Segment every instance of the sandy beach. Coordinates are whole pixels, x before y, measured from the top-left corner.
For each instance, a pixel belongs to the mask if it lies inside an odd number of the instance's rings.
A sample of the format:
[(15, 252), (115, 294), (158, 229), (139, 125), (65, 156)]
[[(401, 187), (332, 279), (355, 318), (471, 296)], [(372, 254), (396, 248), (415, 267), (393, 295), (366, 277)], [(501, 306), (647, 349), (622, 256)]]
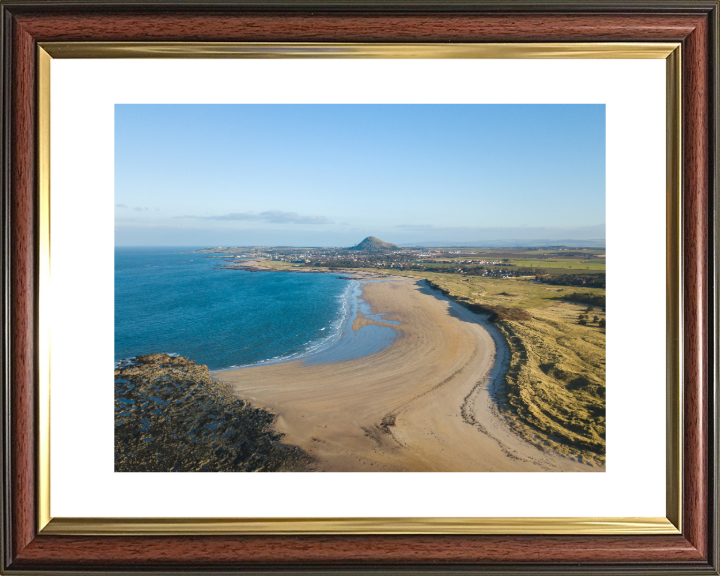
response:
[(391, 325), (358, 314), (352, 329), (361, 330), (370, 324), (391, 326), (399, 335), (388, 347), (359, 359), (303, 366), (303, 360), (213, 373), (214, 377), (233, 386), (237, 395), (277, 414), (275, 429), (286, 434), (285, 442), (299, 446), (317, 459), (319, 471), (501, 471), (598, 471), (591, 467), (551, 452), (544, 452), (514, 434), (496, 408), (492, 393), (507, 362), (506, 346), (497, 331), (480, 316), (451, 301), (416, 280), (394, 277), (382, 282), (362, 282), (363, 298), (372, 308), (372, 312), (401, 325)]

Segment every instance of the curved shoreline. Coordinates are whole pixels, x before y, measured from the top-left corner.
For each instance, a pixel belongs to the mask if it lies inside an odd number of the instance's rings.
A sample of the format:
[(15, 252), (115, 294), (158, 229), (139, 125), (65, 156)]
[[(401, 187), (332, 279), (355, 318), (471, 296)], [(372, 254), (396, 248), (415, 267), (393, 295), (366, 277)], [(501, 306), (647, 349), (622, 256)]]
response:
[[(342, 317), (328, 326), (329, 330), (326, 336), (307, 343), (306, 348), (286, 355), (261, 360), (248, 364), (215, 369), (213, 373), (218, 373), (298, 361), (305, 365), (320, 364), (360, 358), (381, 351), (400, 335), (391, 325), (400, 323), (386, 320), (372, 313), (371, 308), (363, 299), (363, 282), (374, 281), (358, 276), (346, 277), (350, 281), (347, 289), (340, 296)], [(369, 325), (373, 327), (358, 334), (358, 328)]]
[(506, 357), (501, 338), (484, 319), (421, 283), (395, 276), (384, 283), (365, 283), (363, 297), (382, 321), (401, 322), (392, 327), (402, 335), (385, 348), (364, 357), (322, 364), (309, 364), (298, 361), (218, 372), (214, 377), (233, 386), (236, 394), (278, 414), (276, 429), (286, 434), (286, 441), (299, 446), (317, 459), (320, 470), (338, 471), (593, 471), (590, 467), (536, 448), (515, 435), (496, 409), (492, 391)]

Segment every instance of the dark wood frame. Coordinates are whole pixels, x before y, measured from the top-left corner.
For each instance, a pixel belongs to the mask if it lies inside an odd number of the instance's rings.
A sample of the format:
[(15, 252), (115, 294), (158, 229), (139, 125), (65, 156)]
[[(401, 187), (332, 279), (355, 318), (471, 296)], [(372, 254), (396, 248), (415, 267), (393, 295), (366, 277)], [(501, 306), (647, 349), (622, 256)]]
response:
[[(717, 395), (717, 155), (718, 1), (694, 0), (542, 3), (521, 0), (497, 2), (329, 2), (311, 4), (286, 0), (275, 2), (222, 2), (51, 0), (36, 2), (6, 0), (1, 4), (2, 28), (0, 92), (2, 96), (1, 180), (2, 210), (1, 260), (2, 286), (2, 551), (0, 570), (7, 573), (194, 571), (217, 572), (308, 571), (542, 573), (626, 573), (719, 574)], [(38, 241), (36, 166), (36, 54), (38, 41), (141, 41), (505, 42), (648, 41), (682, 42), (683, 201), (683, 383), (684, 387), (683, 526), (682, 535), (612, 536), (174, 536), (54, 536), (38, 534), (36, 506), (37, 263)]]

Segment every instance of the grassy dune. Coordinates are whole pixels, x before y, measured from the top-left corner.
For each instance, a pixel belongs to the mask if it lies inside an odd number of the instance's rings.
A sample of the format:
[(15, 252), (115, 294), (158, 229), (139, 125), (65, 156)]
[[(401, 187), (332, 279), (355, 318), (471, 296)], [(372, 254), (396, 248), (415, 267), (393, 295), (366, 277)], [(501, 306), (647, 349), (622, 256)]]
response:
[(586, 462), (603, 466), (605, 460), (605, 331), (595, 326), (580, 326), (575, 320), (584, 307), (562, 303), (531, 312), (532, 319), (527, 322), (501, 321), (496, 324), (508, 341), (511, 351), (511, 361), (506, 377), (506, 387), (501, 403), (520, 434), (534, 442), (547, 444), (557, 451), (566, 455), (579, 457)]
[[(507, 341), (511, 356), (504, 389), (498, 400), (501, 408), (518, 433), (535, 444), (548, 447), (567, 456), (598, 466), (605, 465), (605, 329), (594, 322), (584, 326), (578, 323), (578, 315), (586, 313), (587, 304), (563, 301), (562, 296), (578, 292), (605, 295), (602, 289), (550, 286), (525, 280), (464, 277), (457, 275), (402, 272), (407, 276), (426, 278), (460, 301), (502, 311), (516, 309), (516, 313), (502, 314), (495, 324)], [(605, 319), (605, 313), (597, 307), (588, 314), (592, 322), (594, 315)]]

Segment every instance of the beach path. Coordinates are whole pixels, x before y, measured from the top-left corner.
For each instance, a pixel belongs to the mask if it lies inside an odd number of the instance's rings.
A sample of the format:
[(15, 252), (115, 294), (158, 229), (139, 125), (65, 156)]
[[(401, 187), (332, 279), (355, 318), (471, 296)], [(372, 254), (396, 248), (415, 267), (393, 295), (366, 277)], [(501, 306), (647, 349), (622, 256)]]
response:
[[(214, 373), (215, 377), (232, 385), (239, 396), (279, 414), (275, 428), (286, 434), (285, 441), (300, 446), (317, 459), (319, 471), (591, 471), (598, 470), (551, 452), (544, 452), (515, 435), (496, 408), (491, 391), (506, 362), (505, 345), (492, 327), (482, 318), (427, 287), (424, 282), (394, 276), (387, 281), (363, 284), (363, 298), (384, 320), (399, 321), (399, 337), (383, 350), (358, 359), (305, 366), (302, 360)], [(369, 320), (359, 317), (352, 328), (362, 330)]]

